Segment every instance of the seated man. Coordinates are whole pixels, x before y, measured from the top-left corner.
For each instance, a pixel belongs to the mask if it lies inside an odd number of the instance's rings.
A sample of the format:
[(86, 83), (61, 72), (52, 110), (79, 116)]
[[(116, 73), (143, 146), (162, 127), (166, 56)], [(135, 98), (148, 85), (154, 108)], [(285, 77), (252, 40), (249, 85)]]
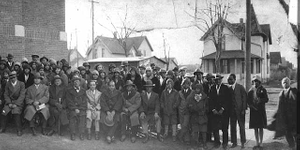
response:
[(143, 132), (145, 134), (145, 138), (142, 143), (146, 143), (149, 139), (148, 131), (148, 127), (150, 123), (155, 123), (156, 126), (157, 138), (161, 143), (163, 140), (161, 137), (160, 132), (161, 134), (161, 119), (159, 116), (160, 110), (160, 106), (159, 95), (156, 93), (152, 91), (152, 89), (154, 86), (151, 80), (148, 81), (147, 80), (145, 85), (144, 85), (146, 89), (146, 92), (141, 94), (141, 98), (142, 102), (140, 109), (139, 107), (140, 116)]
[(17, 128), (17, 135), (20, 136), (22, 135), (21, 117), (21, 113), (24, 105), (25, 93), (25, 84), (22, 82), (17, 80), (16, 76), (17, 72), (13, 71), (9, 74), (10, 81), (6, 84), (5, 89), (4, 95), (5, 101), (5, 105), (2, 112), (2, 119), (1, 125), (2, 129), (0, 129), (0, 133), (1, 133), (5, 132), (6, 128), (7, 118), (9, 113), (13, 114), (14, 118)]
[(78, 126), (80, 134), (80, 139), (83, 140), (84, 140), (85, 123), (86, 119), (87, 99), (86, 90), (80, 86), (80, 84), (81, 78), (78, 76), (74, 76), (72, 80), (73, 86), (69, 87), (65, 92), (66, 104), (68, 110), (69, 116), (69, 120), (70, 120), (69, 124), (71, 135), (71, 140), (75, 140), (76, 128), (76, 124), (77, 122)]
[(121, 139), (122, 143), (126, 138), (126, 125), (129, 126), (130, 124), (131, 132), (131, 141), (133, 144), (136, 140), (136, 135), (138, 130), (139, 120), (138, 108), (140, 107), (141, 103), (141, 98), (139, 92), (138, 93), (135, 89), (135, 86), (131, 80), (127, 80), (125, 86), (126, 89), (122, 96), (124, 102), (123, 106), (123, 110), (121, 113), (121, 135), (122, 135)]
[(32, 131), (33, 136), (36, 136), (35, 124), (35, 120), (39, 117), (40, 120), (42, 124), (42, 134), (44, 135), (46, 134), (45, 129), (47, 124), (47, 120), (50, 116), (50, 114), (47, 103), (48, 103), (49, 99), (49, 93), (48, 88), (46, 85), (42, 84), (41, 83), (42, 78), (39, 73), (36, 73), (34, 77), (34, 84), (27, 88), (26, 95), (25, 99), (27, 106), (24, 112), (25, 118), (26, 119), (30, 122), (30, 127)]
[(114, 138), (115, 132), (118, 126), (118, 124), (120, 120), (120, 113), (122, 109), (122, 104), (123, 104), (121, 92), (117, 90), (116, 90), (114, 81), (111, 81), (110, 80), (108, 89), (103, 92), (100, 98), (101, 113), (100, 114), (100, 122), (103, 123), (104, 123), (104, 129), (102, 130), (106, 131), (106, 139), (108, 143), (109, 144), (114, 141)]
[(67, 116), (66, 107), (66, 103), (65, 96), (64, 98), (66, 88), (61, 77), (59, 75), (55, 75), (53, 81), (54, 79), (54, 84), (50, 86), (49, 91), (49, 98), (50, 110), (51, 118), (48, 120), (53, 120), (50, 124), (51, 129), (52, 129), (47, 135), (51, 136), (55, 133), (57, 133), (62, 136), (61, 127), (61, 125), (67, 125), (69, 122)]

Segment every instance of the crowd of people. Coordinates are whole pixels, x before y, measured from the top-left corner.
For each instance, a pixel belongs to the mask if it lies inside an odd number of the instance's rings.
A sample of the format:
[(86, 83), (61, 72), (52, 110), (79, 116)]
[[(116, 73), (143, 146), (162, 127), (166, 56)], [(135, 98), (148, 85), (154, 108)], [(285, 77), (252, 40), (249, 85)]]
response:
[[(91, 140), (93, 135), (97, 141), (102, 135), (108, 143), (113, 143), (117, 137), (124, 142), (129, 135), (131, 143), (136, 142), (138, 133), (140, 128), (144, 136), (142, 142), (147, 143), (150, 138), (149, 131), (154, 127), (158, 140), (162, 142), (170, 133), (173, 141), (178, 141), (188, 144), (195, 144), (207, 149), (207, 142), (213, 140), (215, 147), (227, 148), (229, 139), (228, 130), (230, 125), (232, 148), (237, 147), (237, 123), (239, 127), (241, 148), (245, 146), (246, 141), (245, 126), (245, 116), (247, 108), (250, 108), (250, 115), (249, 128), (254, 129), (257, 144), (254, 148), (261, 148), (263, 139), (263, 129), (267, 127), (267, 121), (265, 104), (269, 101), (266, 89), (262, 86), (260, 76), (256, 76), (252, 79), (253, 87), (247, 92), (243, 86), (237, 83), (235, 74), (230, 74), (225, 85), (222, 81), (224, 76), (218, 74), (214, 75), (210, 73), (204, 74), (200, 69), (196, 69), (192, 75), (186, 73), (186, 68), (180, 68), (176, 67), (171, 70), (167, 70), (158, 67), (152, 63), (148, 68), (142, 65), (137, 67), (131, 66), (126, 62), (122, 62), (121, 67), (111, 63), (106, 73), (102, 64), (98, 64), (92, 69), (87, 61), (77, 68), (71, 68), (68, 62), (64, 59), (58, 61), (33, 54), (31, 63), (25, 58), (20, 62), (15, 62), (13, 54), (8, 54), (5, 60), (0, 58), (0, 77), (1, 81), (0, 92), (1, 127), (0, 134), (6, 131), (8, 119), (12, 118), (15, 123), (18, 136), (22, 136), (22, 124), (28, 122), (33, 136), (37, 135), (37, 125), (41, 126), (43, 135), (61, 134), (68, 124), (71, 140), (75, 140), (77, 136), (82, 140), (86, 139)], [(281, 101), (277, 115), (282, 124), (277, 129), (286, 134), (290, 147), (295, 147), (294, 132), (296, 128), (294, 117), (286, 108), (295, 106), (296, 96), (296, 90), (289, 87), (290, 81), (287, 77), (282, 80), (284, 90), (280, 96)], [(222, 133), (222, 144), (220, 138), (220, 129)], [(290, 117), (288, 121), (284, 120), (286, 116)], [(51, 131), (45, 131), (48, 126)]]

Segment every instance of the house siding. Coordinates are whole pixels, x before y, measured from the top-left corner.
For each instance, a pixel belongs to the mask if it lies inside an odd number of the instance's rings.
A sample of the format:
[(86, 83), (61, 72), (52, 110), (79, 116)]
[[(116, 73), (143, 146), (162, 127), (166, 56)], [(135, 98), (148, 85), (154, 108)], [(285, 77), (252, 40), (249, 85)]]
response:
[(141, 44), (139, 48), (137, 49), (140, 51), (141, 51), (144, 57), (152, 56), (152, 52), (150, 47), (147, 42), (146, 39), (141, 43)]

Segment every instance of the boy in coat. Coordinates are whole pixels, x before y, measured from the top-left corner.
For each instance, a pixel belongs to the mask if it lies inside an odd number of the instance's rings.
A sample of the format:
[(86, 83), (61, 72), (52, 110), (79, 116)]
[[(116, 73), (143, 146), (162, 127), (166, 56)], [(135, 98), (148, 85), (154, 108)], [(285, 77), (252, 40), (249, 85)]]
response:
[(73, 84), (73, 86), (70, 86), (66, 91), (65, 95), (67, 108), (69, 113), (69, 117), (70, 123), (69, 123), (71, 134), (71, 140), (75, 140), (76, 129), (76, 125), (78, 125), (80, 137), (80, 140), (84, 140), (85, 123), (86, 119), (87, 99), (86, 90), (80, 86), (80, 82), (81, 78), (77, 76), (74, 76), (72, 80)]
[(25, 96), (25, 87), (24, 83), (17, 80), (16, 73), (17, 72), (13, 71), (9, 74), (10, 81), (6, 84), (5, 89), (4, 95), (5, 101), (5, 105), (3, 109), (1, 117), (2, 117), (1, 127), (0, 132), (1, 133), (5, 132), (6, 128), (7, 121), (8, 115), (9, 113), (13, 114), (14, 118), (17, 128), (17, 135), (20, 136), (22, 135), (21, 118), (21, 113), (23, 109)]
[(50, 116), (49, 107), (48, 109), (49, 93), (48, 88), (46, 85), (42, 84), (41, 83), (42, 78), (39, 73), (36, 73), (34, 77), (34, 84), (27, 88), (25, 100), (27, 106), (24, 112), (25, 116), (24, 116), (30, 123), (30, 127), (32, 131), (33, 136), (36, 136), (35, 125), (35, 120), (36, 120), (38, 116), (42, 124), (42, 134), (45, 135), (46, 133), (45, 129), (47, 124), (47, 121)]
[(165, 131), (164, 133), (164, 137), (165, 139), (168, 135), (169, 127), (170, 124), (172, 127), (172, 138), (175, 143), (176, 139), (177, 121), (177, 110), (180, 103), (180, 97), (178, 92), (173, 88), (174, 84), (173, 80), (172, 79), (168, 79), (166, 82), (166, 88), (162, 93), (160, 101), (161, 101), (161, 106), (163, 110), (164, 120), (163, 122)]
[(57, 133), (62, 136), (61, 125), (66, 125), (70, 122), (69, 121), (67, 117), (66, 104), (65, 93), (66, 87), (64, 86), (62, 78), (58, 75), (55, 75), (53, 81), (54, 79), (54, 84), (50, 86), (49, 91), (49, 100), (50, 108), (49, 106), (50, 111), (50, 115), (51, 115), (49, 120), (53, 119), (52, 124), (50, 124), (51, 129), (52, 130), (47, 133), (48, 136), (52, 136), (55, 133)]
[(148, 80), (144, 86), (146, 88), (146, 92), (141, 93), (141, 97), (142, 103), (140, 108), (139, 108), (141, 124), (142, 124), (143, 133), (145, 134), (145, 138), (143, 141), (143, 143), (147, 143), (147, 142), (149, 139), (148, 128), (150, 123), (155, 123), (157, 135), (157, 139), (161, 142), (164, 140), (161, 137), (161, 119), (159, 115), (160, 111), (160, 106), (159, 95), (156, 93), (152, 91), (152, 89), (154, 86), (154, 85), (151, 80)]
[(139, 92), (138, 93), (135, 89), (135, 86), (131, 80), (127, 80), (125, 86), (126, 90), (122, 93), (123, 103), (123, 110), (121, 113), (121, 141), (123, 142), (126, 138), (126, 124), (128, 127), (130, 123), (131, 133), (131, 142), (134, 143), (135, 143), (136, 139), (136, 135), (138, 130), (139, 121), (139, 117), (138, 110), (141, 105), (141, 98)]

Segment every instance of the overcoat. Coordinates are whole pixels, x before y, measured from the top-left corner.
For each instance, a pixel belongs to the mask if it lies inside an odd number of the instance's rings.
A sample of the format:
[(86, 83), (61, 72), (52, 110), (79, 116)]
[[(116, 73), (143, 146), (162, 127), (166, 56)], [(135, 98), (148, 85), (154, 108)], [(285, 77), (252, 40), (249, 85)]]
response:
[(122, 93), (123, 103), (123, 111), (126, 107), (129, 111), (129, 114), (130, 118), (131, 126), (134, 126), (139, 125), (139, 115), (138, 110), (141, 105), (141, 97), (139, 93), (140, 92), (132, 91), (128, 96), (128, 92), (126, 91)]
[(39, 84), (38, 89), (36, 88), (35, 84), (33, 84), (27, 89), (25, 99), (27, 106), (24, 112), (24, 118), (28, 120), (28, 121), (32, 120), (32, 119), (37, 111), (33, 103), (37, 101), (41, 104), (45, 104), (46, 106), (46, 107), (40, 110), (46, 120), (50, 117), (49, 107), (48, 105), (49, 97), (49, 93), (48, 86), (47, 86), (43, 84)]
[(20, 75), (19, 73), (18, 80), (24, 83), (25, 85), (25, 89), (26, 89), (32, 85), (34, 84), (34, 75), (31, 73), (29, 73), (29, 78), (28, 78), (26, 82), (25, 80), (25, 75), (23, 71)]
[(244, 87), (241, 85), (237, 83), (236, 82), (235, 87), (232, 92), (233, 92), (232, 103), (235, 107), (231, 110), (236, 113), (238, 119), (240, 118), (241, 112), (246, 110), (247, 108), (247, 93)]
[(185, 93), (183, 89), (179, 92), (180, 99), (180, 103), (178, 108), (179, 112), (179, 114), (184, 115), (189, 115), (189, 111), (186, 109), (188, 109), (187, 106), (188, 100), (188, 96), (192, 94), (192, 90), (189, 88), (186, 93)]
[[(219, 130), (223, 129), (227, 130), (229, 126), (230, 103), (232, 102), (232, 93), (230, 90), (227, 85), (221, 84), (219, 90), (219, 92), (217, 92), (217, 86), (215, 85), (211, 87), (211, 91), (209, 93), (209, 113), (211, 118), (210, 119), (210, 126), (212, 130)], [(219, 112), (222, 108), (224, 109), (222, 114), (221, 115), (217, 114), (213, 114), (212, 110), (214, 110), (214, 109)]]
[[(4, 97), (5, 99), (5, 106), (4, 106), (2, 114), (6, 116), (11, 110), (12, 112), (12, 114), (21, 114), (24, 106), (25, 92), (25, 85), (24, 83), (20, 81), (15, 81), (17, 82), (15, 86), (13, 86), (11, 82), (8, 82), (5, 87)], [(16, 104), (17, 106), (17, 107), (12, 109), (7, 106), (10, 104)]]
[[(65, 93), (66, 103), (67, 108), (69, 113), (69, 118), (71, 118), (79, 115), (80, 116), (86, 116), (87, 102), (87, 98), (86, 91), (85, 89), (81, 87), (79, 90), (79, 92), (76, 91), (75, 87), (71, 86), (71, 87), (69, 86), (66, 91)], [(79, 114), (76, 114), (75, 109), (76, 109), (80, 110)]]
[(170, 92), (166, 89), (165, 89), (162, 94), (160, 99), (161, 103), (161, 107), (163, 108), (163, 113), (168, 116), (175, 115), (177, 115), (177, 109), (180, 103), (180, 99), (179, 94), (175, 89), (171, 89), (173, 90), (169, 93)]
[(149, 100), (146, 92), (142, 92), (144, 93), (141, 93), (141, 108), (140, 106), (139, 111), (140, 113), (144, 112), (147, 118), (147, 116), (153, 116), (155, 113), (160, 114), (160, 106), (159, 95), (156, 93), (155, 92), (151, 92), (151, 94)]
[[(250, 108), (250, 115), (249, 128), (266, 128), (267, 124), (267, 118), (266, 113), (265, 102), (266, 104), (269, 100), (266, 89), (262, 86), (260, 86), (256, 88), (253, 87), (249, 90), (248, 95), (247, 102)], [(257, 99), (259, 99), (258, 104), (257, 101), (256, 103)]]
[(115, 113), (114, 118), (113, 117), (114, 122), (116, 122), (120, 121), (120, 114), (122, 110), (123, 101), (122, 97), (122, 93), (118, 90), (115, 89), (112, 91), (108, 89), (106, 92), (102, 93), (101, 97), (100, 98), (101, 113), (100, 122), (103, 123), (104, 123), (105, 118), (106, 118), (108, 110), (109, 111), (113, 111), (114, 109)]
[(100, 108), (101, 110), (100, 102), (100, 98), (102, 93), (96, 89), (95, 90), (95, 95), (90, 89), (86, 91), (87, 97), (88, 97), (87, 104), (87, 112), (86, 110), (87, 115), (87, 119), (92, 120), (90, 121), (95, 120), (100, 120)]
[[(59, 113), (59, 116), (61, 124), (64, 125), (68, 124), (69, 122), (67, 115), (66, 106), (65, 92), (66, 88), (62, 83), (60, 86), (52, 85), (49, 88), (49, 103), (50, 107), (49, 107), (51, 115), (55, 113)], [(62, 105), (62, 110), (59, 110), (56, 106), (60, 104)]]

